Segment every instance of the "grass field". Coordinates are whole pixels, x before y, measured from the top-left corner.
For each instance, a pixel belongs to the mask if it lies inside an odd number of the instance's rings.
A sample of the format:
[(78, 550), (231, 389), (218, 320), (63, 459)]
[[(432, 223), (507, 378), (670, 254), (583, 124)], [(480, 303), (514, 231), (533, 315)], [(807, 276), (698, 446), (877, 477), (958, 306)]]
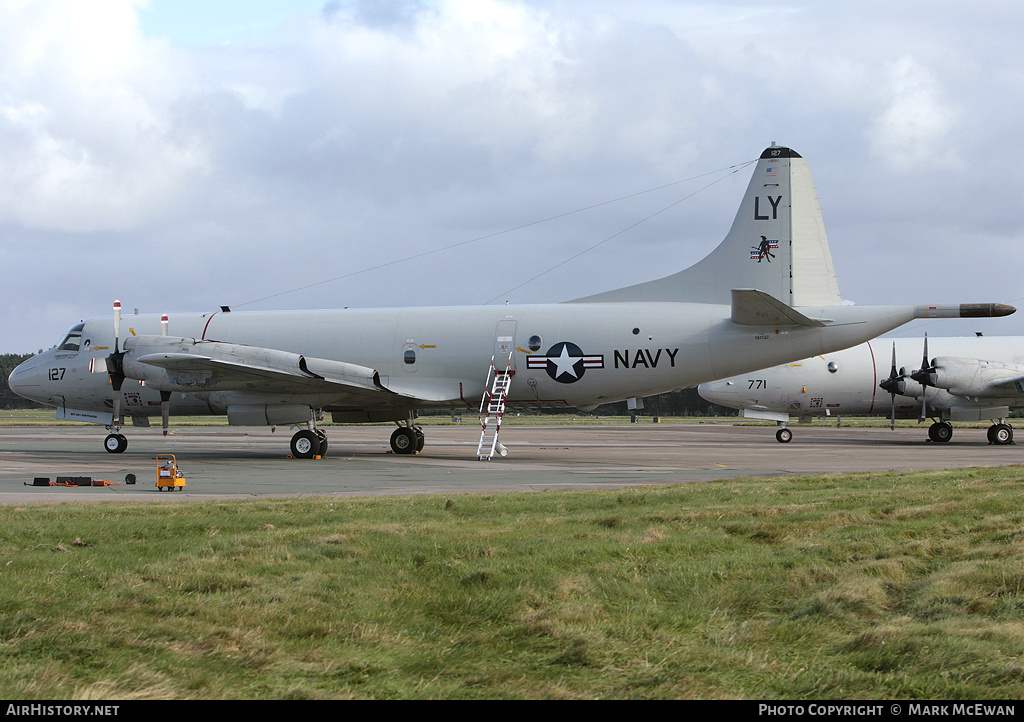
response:
[(1024, 467), (905, 474), (830, 475), (730, 481), (628, 490), (485, 495), (0, 507), (0, 695), (8, 699), (500, 698), (1018, 699), (1024, 696)]

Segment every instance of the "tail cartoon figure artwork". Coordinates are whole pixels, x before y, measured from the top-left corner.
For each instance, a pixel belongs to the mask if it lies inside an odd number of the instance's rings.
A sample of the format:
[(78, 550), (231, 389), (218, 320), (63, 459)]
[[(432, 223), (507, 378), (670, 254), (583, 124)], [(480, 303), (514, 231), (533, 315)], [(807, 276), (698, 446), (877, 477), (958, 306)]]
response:
[(756, 257), (759, 264), (762, 259), (767, 259), (769, 263), (774, 256), (771, 252), (773, 242), (768, 240), (766, 236), (762, 235), (760, 244), (752, 249), (756, 252), (751, 254)]

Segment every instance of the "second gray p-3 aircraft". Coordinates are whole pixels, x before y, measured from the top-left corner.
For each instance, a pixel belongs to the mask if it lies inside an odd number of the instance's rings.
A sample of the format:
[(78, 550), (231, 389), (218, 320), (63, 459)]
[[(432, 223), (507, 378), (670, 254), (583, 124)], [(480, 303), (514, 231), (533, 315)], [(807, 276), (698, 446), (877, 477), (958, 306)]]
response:
[(857, 345), (917, 318), (1004, 316), (1016, 309), (998, 303), (865, 306), (843, 305), (809, 165), (796, 151), (773, 143), (760, 157), (728, 235), (707, 257), (689, 268), (660, 279), (566, 302), (548, 305), (202, 313), (121, 317), (118, 302), (113, 315), (75, 324), (59, 345), (26, 361), (13, 371), (8, 382), (16, 394), (57, 407), (57, 418), (102, 424), (110, 431), (103, 444), (110, 453), (123, 453), (128, 443), (120, 428), (127, 416), (143, 427), (160, 414), (166, 434), (169, 415), (225, 414), (232, 425), (301, 425), (290, 444), (294, 456), (308, 458), (327, 452), (327, 437), (316, 425), (329, 412), (336, 423), (396, 422), (390, 445), (397, 453), (411, 453), (423, 447), (423, 432), (414, 423), (419, 409), (473, 407), (489, 392), (494, 367), (507, 382), (500, 390), (502, 401), (512, 404), (590, 408), (624, 399), (639, 408), (644, 397)]

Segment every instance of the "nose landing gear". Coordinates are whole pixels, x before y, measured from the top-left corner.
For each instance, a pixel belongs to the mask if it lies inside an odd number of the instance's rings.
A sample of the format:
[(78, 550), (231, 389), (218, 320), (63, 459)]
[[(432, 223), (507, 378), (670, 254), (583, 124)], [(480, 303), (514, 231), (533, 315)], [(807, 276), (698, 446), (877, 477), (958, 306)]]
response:
[(128, 443), (127, 439), (123, 434), (116, 432), (111, 433), (105, 438), (104, 445), (105, 450), (109, 453), (122, 453), (127, 449)]

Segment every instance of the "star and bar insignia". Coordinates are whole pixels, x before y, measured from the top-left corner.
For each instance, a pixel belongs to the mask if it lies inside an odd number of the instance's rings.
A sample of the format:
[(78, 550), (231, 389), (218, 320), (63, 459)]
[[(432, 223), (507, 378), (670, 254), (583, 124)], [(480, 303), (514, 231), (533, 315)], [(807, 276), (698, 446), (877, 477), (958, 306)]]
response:
[(545, 355), (532, 355), (527, 357), (527, 369), (544, 369), (552, 379), (561, 383), (573, 383), (582, 378), (586, 369), (591, 368), (604, 368), (604, 355), (586, 355), (576, 344), (569, 342), (559, 342), (552, 346)]

